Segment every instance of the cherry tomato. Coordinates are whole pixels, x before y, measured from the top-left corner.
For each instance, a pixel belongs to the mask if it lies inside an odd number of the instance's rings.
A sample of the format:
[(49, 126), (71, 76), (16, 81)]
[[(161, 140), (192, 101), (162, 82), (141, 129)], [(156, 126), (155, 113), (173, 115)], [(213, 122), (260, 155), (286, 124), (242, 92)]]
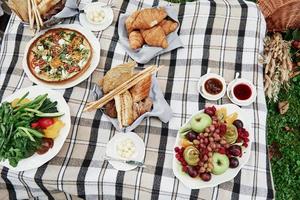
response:
[(40, 118), (39, 120), (38, 118), (39, 127), (43, 129), (45, 129), (50, 126), (54, 123), (54, 120), (51, 118)]
[(37, 148), (37, 152), (36, 150), (37, 154), (41, 155), (45, 153), (50, 149), (44, 146), (41, 146), (38, 150)]
[(31, 122), (31, 127), (34, 128), (38, 128), (39, 126), (39, 122), (33, 122), (32, 124)]
[(53, 139), (49, 138), (45, 138), (45, 136), (42, 140), (42, 145), (48, 147), (48, 148), (52, 148), (54, 143)]
[(49, 149), (53, 147), (53, 139), (49, 138), (43, 138), (42, 141), (40, 148), (38, 150), (37, 148), (37, 152), (36, 150), (37, 154), (41, 155), (46, 153), (46, 151), (47, 153)]

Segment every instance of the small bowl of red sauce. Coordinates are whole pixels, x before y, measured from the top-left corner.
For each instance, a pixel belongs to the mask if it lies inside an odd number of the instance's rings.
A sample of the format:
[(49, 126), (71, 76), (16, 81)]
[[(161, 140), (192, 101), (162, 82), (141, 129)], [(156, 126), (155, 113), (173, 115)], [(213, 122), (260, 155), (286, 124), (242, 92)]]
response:
[(231, 101), (236, 104), (242, 106), (247, 106), (251, 104), (255, 101), (256, 97), (256, 90), (254, 85), (249, 80), (241, 78), (238, 78), (229, 83), (227, 90), (227, 94)]
[(217, 100), (221, 98), (225, 95), (226, 91), (226, 84), (224, 78), (217, 74), (209, 73), (208, 73), (203, 76), (200, 79), (198, 83), (198, 90), (201, 95), (206, 99), (211, 100)]

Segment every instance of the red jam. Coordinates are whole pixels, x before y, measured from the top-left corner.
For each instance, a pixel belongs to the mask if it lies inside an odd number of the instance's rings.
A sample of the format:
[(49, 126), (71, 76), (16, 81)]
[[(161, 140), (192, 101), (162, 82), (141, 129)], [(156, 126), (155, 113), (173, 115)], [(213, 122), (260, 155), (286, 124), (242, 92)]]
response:
[(241, 83), (239, 84), (238, 84), (233, 88), (233, 92), (235, 97), (240, 100), (246, 100), (250, 98), (252, 94), (252, 90), (251, 89), (247, 84)]
[(205, 89), (209, 94), (214, 95), (221, 93), (222, 89), (223, 89), (223, 85), (221, 81), (219, 79), (213, 78), (211, 78), (207, 80), (206, 81), (204, 84)]

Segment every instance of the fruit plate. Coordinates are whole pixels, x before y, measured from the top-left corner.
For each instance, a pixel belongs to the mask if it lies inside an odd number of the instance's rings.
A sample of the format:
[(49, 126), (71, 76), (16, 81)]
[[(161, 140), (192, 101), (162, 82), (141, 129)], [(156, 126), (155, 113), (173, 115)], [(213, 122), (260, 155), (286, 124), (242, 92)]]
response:
[[(190, 177), (189, 175), (182, 171), (182, 167), (179, 161), (175, 158), (176, 152), (173, 153), (173, 171), (175, 176), (187, 187), (191, 189), (198, 189), (210, 187), (214, 187), (222, 183), (232, 180), (238, 173), (243, 166), (248, 162), (250, 155), (251, 151), (252, 135), (251, 123), (247, 117), (244, 110), (237, 106), (233, 104), (226, 104), (222, 105), (214, 105), (218, 109), (225, 107), (229, 115), (235, 112), (238, 114), (238, 119), (242, 120), (244, 124), (244, 128), (249, 131), (249, 142), (247, 148), (243, 148), (242, 153), (243, 153), (242, 157), (239, 157), (239, 166), (233, 169), (229, 167), (224, 173), (220, 175), (216, 175), (212, 174), (210, 181), (205, 182), (198, 176), (195, 178)], [(177, 135), (176, 140), (174, 147), (181, 146), (181, 135), (178, 131)], [(204, 110), (201, 110), (193, 115), (204, 112)], [(188, 124), (192, 117), (183, 125), (184, 126)]]
[(7, 160), (0, 162), (0, 166), (4, 166), (14, 171), (23, 171), (37, 168), (41, 166), (53, 158), (59, 152), (63, 145), (67, 137), (70, 130), (71, 124), (70, 110), (68, 105), (61, 94), (57, 92), (47, 88), (40, 86), (30, 86), (32, 87), (23, 88), (17, 91), (3, 100), (3, 102), (7, 101), (10, 102), (17, 98), (21, 97), (28, 92), (30, 93), (27, 98), (32, 99), (40, 95), (47, 93), (49, 98), (53, 101), (57, 101), (57, 107), (58, 111), (64, 113), (60, 118), (65, 125), (60, 131), (58, 137), (55, 137), (53, 147), (48, 150), (45, 154), (39, 155), (36, 153), (29, 157), (24, 159), (20, 160), (16, 167), (11, 166)]

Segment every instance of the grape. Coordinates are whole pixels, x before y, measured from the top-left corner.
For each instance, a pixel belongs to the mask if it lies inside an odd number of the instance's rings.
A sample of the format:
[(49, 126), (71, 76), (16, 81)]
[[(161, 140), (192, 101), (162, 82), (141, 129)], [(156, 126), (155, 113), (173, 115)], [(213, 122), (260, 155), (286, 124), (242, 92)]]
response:
[(192, 142), (193, 140), (197, 139), (197, 136), (198, 134), (192, 131), (191, 130), (188, 134), (187, 132), (186, 138), (190, 141)]
[(199, 173), (204, 173), (205, 172), (205, 168), (202, 166), (199, 171)]
[(203, 173), (202, 174), (201, 172), (200, 177), (203, 181), (210, 181), (211, 179), (211, 173), (207, 172)]
[(242, 152), (241, 147), (237, 145), (234, 145), (230, 146), (227, 150), (227, 152), (230, 154), (228, 155), (235, 156), (241, 156)]
[(216, 112), (216, 108), (213, 106), (211, 107), (206, 107), (204, 110), (205, 113), (212, 117), (213, 116), (214, 116)]
[(200, 143), (200, 141), (196, 139), (194, 139), (193, 142), (194, 145), (199, 145)]
[(198, 176), (198, 171), (193, 168), (194, 167), (188, 166), (187, 167), (187, 171), (190, 176), (194, 178), (194, 177)]
[(209, 130), (210, 128), (211, 133), (212, 132), (215, 130), (215, 126), (214, 125), (210, 125)]
[(234, 168), (238, 167), (239, 163), (239, 160), (235, 157), (231, 157), (230, 159), (229, 157), (229, 161), (230, 165), (229, 163), (230, 168)]
[(174, 149), (177, 154), (180, 150), (180, 148), (179, 147), (175, 147)]
[(203, 161), (207, 161), (208, 160), (208, 156), (206, 155), (203, 156)]
[(243, 128), (243, 122), (240, 120), (238, 119), (234, 121), (233, 124), (236, 128)]

